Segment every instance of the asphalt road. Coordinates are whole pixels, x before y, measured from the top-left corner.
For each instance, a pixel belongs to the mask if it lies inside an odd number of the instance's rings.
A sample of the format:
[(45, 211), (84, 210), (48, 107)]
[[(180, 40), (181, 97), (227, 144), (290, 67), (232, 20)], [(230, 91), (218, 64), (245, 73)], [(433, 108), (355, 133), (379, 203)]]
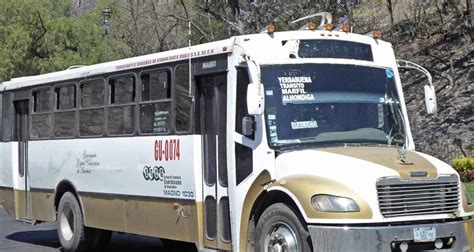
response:
[[(61, 251), (61, 247), (58, 239), (55, 223), (43, 224), (33, 226), (29, 224), (16, 221), (6, 213), (4, 209), (0, 206), (0, 252), (54, 252)], [(107, 251), (112, 252), (138, 251), (145, 252), (186, 251), (194, 251), (184, 247), (168, 248), (164, 247), (159, 239), (129, 234), (121, 234), (114, 232), (110, 245)]]

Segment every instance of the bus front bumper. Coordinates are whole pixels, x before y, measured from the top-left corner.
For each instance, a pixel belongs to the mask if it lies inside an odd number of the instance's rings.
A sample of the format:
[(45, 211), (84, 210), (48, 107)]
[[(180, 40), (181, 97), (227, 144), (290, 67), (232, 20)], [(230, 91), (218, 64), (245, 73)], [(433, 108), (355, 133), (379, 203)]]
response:
[[(436, 238), (440, 238), (444, 243), (444, 251), (474, 251), (474, 217), (469, 220), (441, 223), (409, 225), (389, 226), (358, 227), (360, 226), (333, 226), (309, 225), (308, 227), (312, 241), (314, 251), (393, 251), (400, 251), (400, 245), (404, 242), (413, 248), (424, 246), (424, 248), (434, 246), (434, 242), (414, 242), (414, 232), (415, 228), (436, 228)], [(454, 238), (451, 246), (448, 245), (450, 238)]]

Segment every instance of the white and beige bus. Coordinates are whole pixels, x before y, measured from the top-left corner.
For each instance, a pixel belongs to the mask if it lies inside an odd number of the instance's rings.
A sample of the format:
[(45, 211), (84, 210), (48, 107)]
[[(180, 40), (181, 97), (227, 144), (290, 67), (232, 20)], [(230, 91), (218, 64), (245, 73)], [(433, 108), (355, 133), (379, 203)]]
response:
[[(415, 151), (398, 70), (392, 46), (376, 37), (349, 33), (347, 27), (338, 32), (326, 23), (318, 27), (312, 23), (299, 31), (275, 32), (272, 26), (261, 34), (245, 35), (196, 46), (41, 75), (14, 79), (0, 84), (0, 204), (16, 219), (36, 223), (57, 221), (60, 241), (65, 251), (87, 251), (106, 247), (112, 230), (193, 243), (200, 250), (264, 251), (394, 251), (442, 249), (449, 251), (471, 251), (474, 247), (474, 205), (456, 172), (448, 165), (430, 156)], [(433, 87), (427, 86), (428, 99), (433, 97)], [(433, 101), (428, 100), (429, 110), (434, 110)]]

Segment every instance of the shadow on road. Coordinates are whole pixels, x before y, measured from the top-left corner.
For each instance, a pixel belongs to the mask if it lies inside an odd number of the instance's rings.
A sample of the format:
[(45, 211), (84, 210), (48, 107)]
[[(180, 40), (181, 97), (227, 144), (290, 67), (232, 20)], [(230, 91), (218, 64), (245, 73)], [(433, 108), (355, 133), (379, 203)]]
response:
[[(164, 247), (160, 239), (136, 235), (113, 233), (112, 239), (110, 245), (106, 251), (109, 252), (126, 252), (135, 250), (143, 252), (151, 252), (180, 251), (196, 251), (188, 244), (183, 244), (181, 246), (174, 244), (173, 248), (168, 248)], [(13, 233), (7, 236), (6, 239), (27, 244), (48, 247), (60, 250), (61, 247), (56, 230), (38, 230), (34, 231), (26, 231)]]
[(19, 242), (48, 247), (55, 248), (60, 248), (60, 245), (56, 230), (39, 230), (35, 231), (26, 231), (13, 233), (5, 237), (8, 239)]

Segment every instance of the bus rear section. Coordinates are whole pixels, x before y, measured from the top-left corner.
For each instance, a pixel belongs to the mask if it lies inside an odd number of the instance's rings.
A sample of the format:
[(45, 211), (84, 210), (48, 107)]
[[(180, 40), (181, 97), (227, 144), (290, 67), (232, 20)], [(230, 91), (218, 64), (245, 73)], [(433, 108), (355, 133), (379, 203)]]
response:
[(229, 41), (221, 42), (193, 47), (190, 53), (188, 48), (157, 54), (43, 75), (16, 79), (2, 84), (1, 91), (2, 116), (0, 152), (1, 158), (0, 189), (0, 203), (15, 219), (35, 223), (57, 221), (60, 242), (66, 251), (85, 251), (104, 248), (110, 239), (112, 231), (125, 232), (196, 244), (200, 247), (231, 249), (229, 206), (225, 163), (227, 91), (227, 68)]
[(0, 202), (8, 213), (18, 219), (27, 219), (31, 211), (31, 205), (29, 201), (28, 189), (28, 182), (25, 176), (27, 164), (27, 131), (28, 113), (27, 102), (20, 98), (19, 100), (13, 102), (12, 93), (0, 93), (0, 95), (2, 119), (0, 125), (1, 132), (0, 137), (0, 172), (0, 191), (1, 193)]

